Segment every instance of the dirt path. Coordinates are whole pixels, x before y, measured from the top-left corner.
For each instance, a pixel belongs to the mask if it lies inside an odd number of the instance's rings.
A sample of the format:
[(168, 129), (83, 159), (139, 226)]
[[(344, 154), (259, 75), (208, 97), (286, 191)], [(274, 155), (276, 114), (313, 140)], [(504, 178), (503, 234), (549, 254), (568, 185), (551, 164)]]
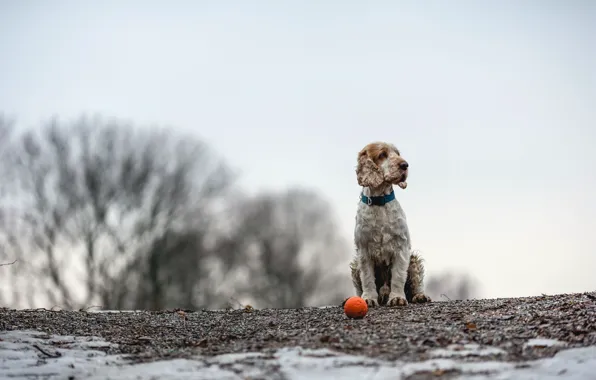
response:
[[(254, 351), (265, 351), (281, 347), (326, 348), (341, 352), (390, 360), (419, 361), (429, 359), (443, 348), (470, 350), (470, 344), (477, 344), (477, 354), (466, 355), (466, 360), (492, 359), (502, 361), (519, 361), (551, 356), (562, 348), (596, 345), (596, 292), (527, 298), (442, 302), (435, 302), (425, 305), (410, 305), (404, 308), (380, 308), (371, 310), (363, 320), (349, 320), (340, 307), (292, 309), (288, 310), (253, 310), (177, 312), (83, 312), (0, 309), (0, 331), (35, 329), (50, 334), (101, 337), (119, 346), (109, 348), (110, 354), (126, 353), (135, 361), (149, 361), (161, 358), (186, 357), (197, 354), (208, 355)], [(552, 345), (535, 341), (533, 345), (527, 345), (532, 338), (556, 339), (560, 344)]]

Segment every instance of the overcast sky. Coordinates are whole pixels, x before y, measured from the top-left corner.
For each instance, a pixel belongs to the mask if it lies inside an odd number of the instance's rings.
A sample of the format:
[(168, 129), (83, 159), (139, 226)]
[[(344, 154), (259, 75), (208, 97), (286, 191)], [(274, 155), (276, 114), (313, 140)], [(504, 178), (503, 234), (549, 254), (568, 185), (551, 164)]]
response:
[(316, 188), (333, 205), (346, 238), (351, 240), (359, 189), (354, 171), (357, 152), (370, 141), (383, 140), (396, 144), (410, 164), (411, 174), (407, 190), (396, 188), (397, 196), (407, 214), (414, 246), (425, 256), (429, 275), (451, 269), (468, 271), (482, 282), (482, 297), (501, 297), (588, 291), (596, 288), (596, 2), (584, 1), (241, 1), (118, 1), (0, 0), (0, 109), (26, 128), (55, 115), (67, 120), (86, 112), (129, 119), (137, 123), (155, 123), (193, 132), (207, 141), (242, 173), (241, 183), (253, 191), (297, 185)]

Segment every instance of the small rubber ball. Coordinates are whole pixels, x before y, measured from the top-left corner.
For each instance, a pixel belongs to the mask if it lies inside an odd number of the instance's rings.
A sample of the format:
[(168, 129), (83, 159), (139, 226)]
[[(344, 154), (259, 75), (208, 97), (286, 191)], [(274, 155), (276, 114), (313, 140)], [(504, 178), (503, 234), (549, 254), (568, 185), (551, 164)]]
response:
[(362, 318), (366, 315), (368, 311), (368, 307), (364, 299), (358, 296), (354, 296), (347, 299), (344, 305), (344, 312), (349, 318), (358, 319)]

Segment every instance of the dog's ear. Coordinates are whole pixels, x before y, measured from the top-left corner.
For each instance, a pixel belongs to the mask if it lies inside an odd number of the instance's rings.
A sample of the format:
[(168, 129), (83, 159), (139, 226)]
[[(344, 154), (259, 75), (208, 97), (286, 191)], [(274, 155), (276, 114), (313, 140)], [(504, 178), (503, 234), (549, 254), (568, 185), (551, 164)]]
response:
[(375, 188), (381, 185), (384, 181), (383, 173), (380, 167), (376, 165), (374, 161), (370, 158), (366, 149), (363, 149), (358, 155), (358, 163), (356, 171), (358, 184), (361, 186)]

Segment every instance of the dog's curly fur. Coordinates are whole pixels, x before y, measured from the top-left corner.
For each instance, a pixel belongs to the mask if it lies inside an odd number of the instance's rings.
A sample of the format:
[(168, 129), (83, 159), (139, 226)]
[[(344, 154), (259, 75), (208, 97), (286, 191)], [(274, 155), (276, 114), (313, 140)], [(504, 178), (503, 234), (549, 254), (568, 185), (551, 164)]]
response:
[[(350, 264), (352, 279), (357, 295), (363, 298), (371, 308), (380, 305), (405, 306), (408, 302), (417, 303), (431, 302), (430, 298), (424, 294), (423, 286), (424, 274), (423, 259), (417, 254), (412, 252), (410, 237), (405, 214), (398, 201), (395, 199), (383, 205), (369, 205), (359, 201), (356, 218), (355, 235), (356, 255)], [(392, 193), (394, 184), (405, 190), (407, 185), (408, 165), (394, 145), (381, 142), (367, 144), (359, 153), (356, 172), (359, 185), (363, 187), (363, 194), (370, 197), (386, 195)]]

